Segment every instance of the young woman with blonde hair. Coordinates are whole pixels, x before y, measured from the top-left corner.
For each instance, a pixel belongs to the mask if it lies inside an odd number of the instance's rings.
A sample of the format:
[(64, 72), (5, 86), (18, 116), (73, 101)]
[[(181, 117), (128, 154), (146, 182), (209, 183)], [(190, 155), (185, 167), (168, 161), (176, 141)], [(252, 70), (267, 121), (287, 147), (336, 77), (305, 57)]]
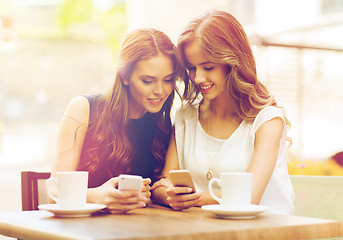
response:
[(213, 177), (219, 177), (220, 172), (253, 172), (253, 179), (252, 204), (260, 204), (269, 207), (271, 212), (283, 213), (288, 214), (293, 212), (293, 204), (294, 194), (287, 170), (286, 154), (288, 145), (286, 140), (287, 128), (289, 124), (282, 108), (278, 107), (275, 100), (269, 93), (266, 88), (257, 78), (255, 60), (245, 32), (239, 22), (229, 13), (222, 11), (214, 10), (203, 15), (190, 22), (178, 40), (178, 51), (182, 62), (187, 70), (184, 77), (185, 91), (183, 97), (186, 103), (176, 114), (175, 125), (175, 132), (172, 136), (167, 154), (166, 165), (162, 173), (167, 176), (170, 169), (186, 169), (190, 171), (197, 188), (197, 193), (186, 194), (190, 189), (171, 186), (167, 178), (156, 183), (153, 187), (153, 198), (160, 203), (170, 205), (173, 209), (180, 210), (191, 207), (218, 203), (208, 195), (208, 182)]
[[(144, 207), (150, 199), (150, 189), (149, 184), (156, 181), (164, 166), (165, 156), (172, 131), (170, 112), (174, 96), (175, 82), (180, 75), (180, 67), (176, 57), (176, 48), (169, 38), (163, 33), (154, 29), (139, 29), (128, 34), (121, 45), (117, 62), (117, 70), (112, 89), (105, 95), (94, 95), (80, 96), (71, 100), (63, 116), (58, 133), (57, 151), (52, 173), (52, 177), (59, 171), (67, 171), (84, 170), (89, 172), (89, 180), (87, 196), (87, 201), (93, 203), (106, 204), (109, 211), (116, 213), (123, 213), (139, 207)], [(132, 191), (121, 191), (117, 189), (118, 176), (123, 173), (144, 176), (142, 194)]]

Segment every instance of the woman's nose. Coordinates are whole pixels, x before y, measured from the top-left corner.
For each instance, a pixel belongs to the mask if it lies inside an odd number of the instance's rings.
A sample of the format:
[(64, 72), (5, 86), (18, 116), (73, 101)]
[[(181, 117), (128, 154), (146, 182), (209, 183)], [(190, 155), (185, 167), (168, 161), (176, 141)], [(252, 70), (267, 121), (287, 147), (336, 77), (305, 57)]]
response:
[(159, 95), (161, 95), (163, 92), (163, 85), (161, 81), (161, 83), (157, 82), (154, 89), (154, 94)]
[(205, 80), (206, 79), (205, 76), (202, 71), (198, 70), (196, 70), (194, 78), (194, 82), (197, 84), (203, 83)]

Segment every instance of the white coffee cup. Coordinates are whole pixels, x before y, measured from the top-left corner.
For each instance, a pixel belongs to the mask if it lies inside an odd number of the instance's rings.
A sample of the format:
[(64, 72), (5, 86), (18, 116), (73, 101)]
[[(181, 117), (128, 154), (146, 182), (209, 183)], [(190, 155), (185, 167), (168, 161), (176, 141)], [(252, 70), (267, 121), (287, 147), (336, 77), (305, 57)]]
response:
[(51, 184), (51, 181), (55, 183), (57, 187), (57, 197), (53, 196), (49, 190), (49, 187), (47, 188), (49, 197), (55, 201), (60, 209), (81, 209), (85, 207), (87, 198), (88, 178), (88, 171), (67, 171), (65, 172), (56, 172), (56, 178), (49, 178), (46, 182), (47, 186)]
[[(252, 185), (253, 179), (253, 174), (245, 172), (224, 172), (220, 174), (220, 179), (216, 178), (212, 178), (209, 182), (209, 192), (211, 196), (223, 206), (229, 209), (243, 209), (250, 206), (251, 204)], [(217, 183), (220, 187), (221, 191), (221, 198), (217, 197), (213, 192), (213, 183)]]

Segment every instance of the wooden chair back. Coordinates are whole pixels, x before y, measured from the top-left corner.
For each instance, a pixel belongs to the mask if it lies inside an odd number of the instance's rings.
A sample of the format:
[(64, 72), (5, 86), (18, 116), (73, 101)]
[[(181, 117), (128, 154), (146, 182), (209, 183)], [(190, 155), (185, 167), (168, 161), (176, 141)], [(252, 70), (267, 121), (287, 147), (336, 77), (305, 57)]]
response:
[(47, 203), (48, 201), (45, 184), (45, 180), (49, 178), (51, 173), (47, 172), (22, 171), (21, 174), (21, 180), (22, 202), (22, 209), (23, 211), (34, 210), (38, 210), (38, 205)]

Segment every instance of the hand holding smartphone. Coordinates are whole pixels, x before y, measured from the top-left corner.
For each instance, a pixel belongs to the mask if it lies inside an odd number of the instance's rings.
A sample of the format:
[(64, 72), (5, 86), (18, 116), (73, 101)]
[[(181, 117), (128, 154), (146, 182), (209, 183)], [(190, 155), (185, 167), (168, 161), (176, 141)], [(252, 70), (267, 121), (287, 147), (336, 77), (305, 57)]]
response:
[(139, 191), (139, 193), (141, 192), (143, 183), (143, 178), (140, 176), (136, 175), (132, 175), (121, 174), (119, 177), (118, 189), (121, 190), (135, 190)]
[(169, 173), (170, 178), (172, 183), (174, 187), (187, 187), (192, 188), (193, 191), (190, 193), (195, 193), (196, 191), (191, 175), (189, 171), (187, 170), (170, 170)]

